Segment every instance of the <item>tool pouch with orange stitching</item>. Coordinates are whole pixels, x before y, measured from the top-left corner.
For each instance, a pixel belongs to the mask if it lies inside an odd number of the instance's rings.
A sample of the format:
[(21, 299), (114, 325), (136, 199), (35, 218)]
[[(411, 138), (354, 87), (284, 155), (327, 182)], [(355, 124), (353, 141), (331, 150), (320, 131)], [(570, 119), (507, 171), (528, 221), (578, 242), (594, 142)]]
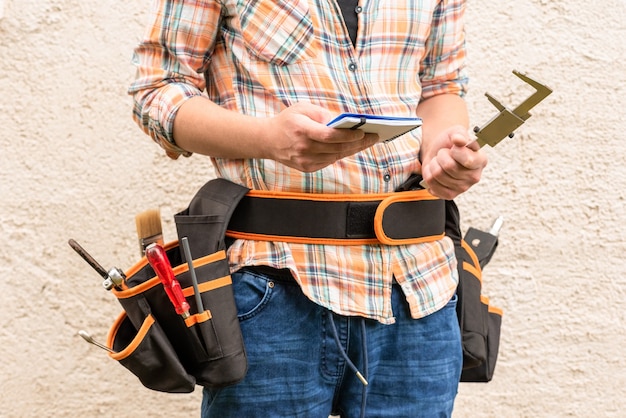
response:
[(488, 382), (492, 379), (498, 354), (502, 316), (502, 310), (490, 304), (488, 298), (482, 294), (482, 268), (489, 260), (480, 262), (471, 244), (461, 237), (459, 212), (453, 201), (446, 201), (446, 234), (454, 241), (458, 263), (459, 281), (457, 292), (458, 297), (457, 310), (462, 335), (463, 357), (463, 367), (460, 382)]
[(248, 189), (226, 181), (214, 180), (205, 185), (194, 198), (187, 209), (175, 216), (179, 239), (188, 238), (204, 311), (199, 312), (187, 263), (177, 241), (165, 246), (168, 258), (190, 307), (191, 316), (185, 319), (177, 314), (164, 289), (145, 257), (126, 273), (128, 289), (112, 290), (125, 310), (109, 331), (108, 344), (115, 353), (109, 354), (139, 378), (143, 385), (154, 390), (168, 392), (192, 392), (196, 385), (217, 388), (237, 383), (246, 375), (247, 361), (235, 304), (224, 240), (225, 229), (235, 206)]

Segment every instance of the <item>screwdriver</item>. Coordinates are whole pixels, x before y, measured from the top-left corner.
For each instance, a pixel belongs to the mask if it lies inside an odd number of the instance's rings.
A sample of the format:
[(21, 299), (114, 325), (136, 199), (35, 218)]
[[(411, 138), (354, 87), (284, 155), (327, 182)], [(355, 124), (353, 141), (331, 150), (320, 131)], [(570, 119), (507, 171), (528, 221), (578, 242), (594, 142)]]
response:
[(145, 250), (145, 255), (148, 261), (160, 280), (165, 290), (167, 295), (174, 307), (177, 314), (181, 315), (185, 319), (189, 317), (190, 306), (186, 300), (179, 282), (175, 276), (166, 253), (163, 247), (157, 243), (151, 243)]

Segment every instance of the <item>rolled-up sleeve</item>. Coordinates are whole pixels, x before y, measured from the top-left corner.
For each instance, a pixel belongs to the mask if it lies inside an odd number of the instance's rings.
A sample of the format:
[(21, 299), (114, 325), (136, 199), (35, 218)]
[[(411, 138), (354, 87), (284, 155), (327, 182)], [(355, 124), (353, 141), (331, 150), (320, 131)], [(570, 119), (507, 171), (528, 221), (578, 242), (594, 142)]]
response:
[(136, 67), (136, 78), (127, 91), (133, 98), (133, 118), (140, 127), (173, 158), (191, 154), (176, 145), (172, 133), (174, 119), (179, 108), (186, 100), (203, 94), (205, 87), (204, 71), (210, 59), (219, 26), (221, 9), (218, 1), (159, 0), (151, 14), (151, 20), (143, 37), (134, 51), (133, 63)]
[(464, 18), (466, 4), (466, 0), (442, 0), (434, 13), (431, 32), (426, 45), (426, 52), (420, 70), (420, 81), (422, 85), (422, 100), (440, 94), (456, 94), (463, 96), (467, 91), (468, 79), (465, 61), (466, 57)]

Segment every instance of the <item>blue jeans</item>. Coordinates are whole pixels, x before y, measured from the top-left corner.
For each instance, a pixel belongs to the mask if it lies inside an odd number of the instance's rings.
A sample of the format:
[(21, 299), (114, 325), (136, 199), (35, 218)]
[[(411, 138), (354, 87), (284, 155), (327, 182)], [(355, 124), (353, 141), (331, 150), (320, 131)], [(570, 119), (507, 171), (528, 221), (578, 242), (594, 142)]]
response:
[[(394, 283), (392, 301), (396, 323), (388, 326), (364, 318), (339, 316), (313, 303), (303, 295), (295, 281), (276, 275), (246, 270), (232, 274), (236, 301), (249, 363), (249, 370), (244, 380), (236, 385), (218, 389), (203, 389), (202, 417), (246, 417), (298, 417), (327, 418), (331, 413), (345, 417), (451, 417), (462, 365), (461, 341), (456, 312), (456, 297), (440, 311), (418, 320), (412, 319), (400, 287)], [(364, 386), (349, 365), (350, 360), (370, 383)], [(342, 356), (341, 345), (349, 360)]]

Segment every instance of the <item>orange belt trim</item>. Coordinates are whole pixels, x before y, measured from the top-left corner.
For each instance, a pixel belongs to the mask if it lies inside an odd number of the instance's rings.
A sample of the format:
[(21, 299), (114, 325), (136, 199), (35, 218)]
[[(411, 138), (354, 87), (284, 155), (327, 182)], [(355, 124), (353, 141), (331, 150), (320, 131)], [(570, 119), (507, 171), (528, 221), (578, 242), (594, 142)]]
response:
[(480, 264), (478, 259), (474, 251), (469, 244), (465, 240), (461, 240), (461, 244), (462, 248), (464, 248), (470, 257), (472, 261), (474, 267), (480, 274), (476, 276), (480, 278), (481, 273)]
[(381, 201), (376, 211), (374, 219), (374, 225), (375, 233), (380, 242), (387, 245), (417, 244), (442, 239), (445, 235), (444, 233), (436, 235), (406, 239), (394, 239), (386, 235), (383, 226), (383, 222), (385, 214), (385, 210), (395, 203), (415, 201), (418, 200), (439, 200), (424, 189), (411, 192), (395, 193)]
[(463, 270), (467, 271), (468, 272), (477, 278), (481, 284), (482, 286), (482, 275), (481, 271), (474, 266), (466, 262), (463, 262)]
[[(148, 264), (146, 257), (144, 256), (136, 263), (128, 269), (125, 273), (128, 278), (134, 275)], [(178, 240), (166, 243), (163, 248), (168, 251), (175, 247), (179, 245)]]
[[(474, 251), (466, 241), (462, 240), (461, 243), (462, 247), (466, 250), (472, 261), (474, 265), (463, 261), (463, 269), (475, 276), (478, 279), (482, 287), (482, 271), (477, 257)], [(481, 294), (480, 299), (483, 304), (487, 305), (488, 309), (488, 312), (503, 316), (503, 310), (490, 304), (490, 299), (486, 296)]]
[[(108, 353), (110, 357), (115, 360), (120, 361), (126, 358), (133, 353), (144, 339), (155, 321), (154, 317), (152, 315), (148, 315), (130, 344), (121, 351), (113, 353)], [(114, 323), (107, 338), (107, 346), (113, 350), (113, 344), (118, 330), (126, 317), (126, 313), (121, 313)]]
[[(161, 283), (158, 277), (154, 277), (139, 285), (123, 290), (110, 289), (118, 299), (123, 299), (132, 297), (144, 292)], [(194, 269), (226, 258), (226, 254), (223, 250), (217, 252), (193, 261)], [(202, 292), (225, 286), (231, 283), (230, 275), (226, 277), (199, 284), (199, 290)], [(146, 257), (128, 270), (127, 277), (129, 277), (148, 264)], [(179, 275), (189, 270), (186, 263), (173, 268), (174, 274)], [(193, 295), (193, 287), (188, 287), (182, 290), (185, 296)]]
[(210, 311), (207, 310), (201, 313), (192, 315), (184, 320), (187, 327), (191, 327), (196, 324), (208, 321), (208, 320), (212, 319), (212, 315)]
[[(230, 275), (198, 284), (198, 288), (201, 294), (202, 293), (214, 290), (218, 288), (224, 287), (232, 284), (232, 279)], [(194, 295), (194, 291), (193, 287), (188, 287), (183, 289), (183, 294), (186, 298)]]
[(503, 310), (494, 306), (490, 305), (488, 307), (488, 312), (493, 313), (502, 317), (503, 315)]
[(252, 233), (242, 232), (238, 232), (227, 230), (226, 235), (231, 238), (248, 240), (265, 241), (286, 242), (300, 244), (311, 244), (334, 245), (369, 245), (380, 244), (379, 240), (375, 238), (365, 239), (344, 239), (322, 238), (299, 237), (295, 236), (273, 235)]

